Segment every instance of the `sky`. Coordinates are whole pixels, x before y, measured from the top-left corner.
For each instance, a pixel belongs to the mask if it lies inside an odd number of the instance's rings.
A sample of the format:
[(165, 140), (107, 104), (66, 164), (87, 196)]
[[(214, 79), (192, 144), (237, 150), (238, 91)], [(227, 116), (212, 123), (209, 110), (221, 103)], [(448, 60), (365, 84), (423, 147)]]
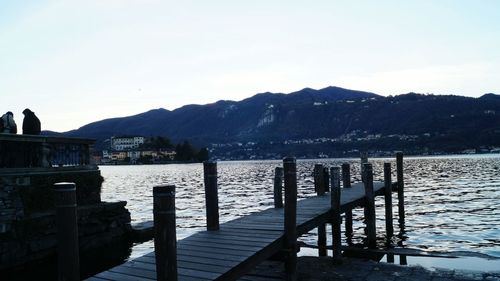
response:
[(33, 110), (41, 120), (43, 130), (64, 131), (78, 128), (88, 123), (108, 118), (133, 115), (157, 108), (175, 109), (187, 104), (206, 104), (221, 100), (240, 100), (262, 92), (288, 93), (307, 87), (318, 89), (330, 86), (369, 91), (386, 96), (411, 92), (459, 95), (477, 97), (490, 92), (500, 94), (500, 0), (438, 0), (374, 1), (344, 0), (278, 1), (268, 0), (158, 1), (154, 0), (18, 1), (0, 0), (0, 114), (11, 110), (20, 127), (24, 107)]

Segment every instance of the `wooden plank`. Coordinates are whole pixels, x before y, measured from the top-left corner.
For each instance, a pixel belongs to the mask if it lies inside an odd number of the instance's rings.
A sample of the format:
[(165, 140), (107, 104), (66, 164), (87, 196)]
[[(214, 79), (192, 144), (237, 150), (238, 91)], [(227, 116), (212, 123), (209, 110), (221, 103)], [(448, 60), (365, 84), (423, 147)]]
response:
[(247, 275), (246, 275), (237, 280), (244, 281), (262, 281), (283, 280), (283, 277), (265, 276)]
[(106, 281), (110, 279), (106, 279), (95, 277), (96, 276), (92, 277), (86, 279), (84, 280), (91, 281)]
[(156, 280), (156, 276), (153, 278), (148, 278), (137, 276), (133, 276), (125, 274), (107, 271), (100, 273), (96, 275), (96, 277), (114, 281), (143, 281)]
[[(136, 276), (144, 278), (148, 278), (156, 280), (156, 270), (148, 270), (137, 267), (131, 266), (129, 261), (125, 264), (116, 267), (109, 270), (111, 272), (125, 274), (132, 276)], [(212, 280), (218, 278), (220, 275), (220, 273), (208, 272), (189, 269), (182, 268), (178, 267), (178, 276), (180, 280), (187, 280), (185, 279), (194, 280)]]
[(241, 256), (244, 257), (252, 255), (257, 251), (241, 250), (237, 250), (221, 248), (215, 245), (200, 245), (184, 244), (180, 244), (179, 242), (179, 250), (187, 250), (204, 252), (216, 254), (227, 255)]
[(198, 233), (192, 236), (189, 237), (194, 238), (198, 238), (222, 239), (235, 240), (245, 242), (251, 242), (267, 244), (275, 240), (277, 236), (275, 234), (273, 238), (263, 237), (256, 237), (255, 235), (247, 236), (238, 235), (237, 233), (233, 233), (225, 232), (222, 234), (217, 234), (215, 235), (208, 232), (201, 232), (203, 233)]
[[(197, 257), (206, 258), (210, 258), (229, 261), (240, 262), (249, 257), (245, 255), (239, 255), (223, 254), (219, 254), (211, 252), (198, 251), (194, 251), (190, 249), (179, 249), (178, 252), (178, 256), (180, 255)], [(153, 255), (149, 254), (147, 255), (154, 258), (154, 252)]]
[(199, 240), (199, 241), (192, 239), (188, 239), (190, 240), (185, 240), (184, 243), (186, 243), (191, 246), (196, 246), (213, 248), (224, 249), (235, 250), (246, 251), (250, 251), (254, 252), (259, 250), (266, 245), (262, 245), (258, 247), (253, 246), (248, 246), (248, 244), (235, 243), (234, 241), (221, 239), (213, 241), (205, 239)]
[(231, 239), (226, 237), (220, 237), (219, 239), (210, 237), (190, 237), (190, 239), (185, 241), (189, 241), (189, 243), (201, 243), (214, 244), (229, 245), (233, 246), (237, 245), (238, 249), (255, 250), (261, 249), (263, 247), (267, 245), (270, 241), (265, 242), (259, 241), (261, 242), (251, 241), (245, 241), (239, 240), (235, 237)]
[[(178, 262), (185, 261), (190, 262), (194, 262), (200, 265), (218, 266), (225, 267), (233, 267), (239, 263), (239, 261), (231, 261), (212, 258), (199, 257), (182, 255), (179, 254), (177, 257)], [(152, 264), (156, 263), (154, 257), (143, 256), (133, 260), (135, 261)]]
[[(223, 273), (227, 271), (232, 267), (228, 266), (221, 266), (201, 264), (194, 262), (190, 261), (178, 260), (179, 274), (181, 275), (185, 275), (183, 269), (188, 269), (200, 271), (205, 272), (219, 273)], [(156, 271), (156, 267), (154, 262), (145, 262), (134, 260), (121, 265), (123, 266), (153, 271)]]

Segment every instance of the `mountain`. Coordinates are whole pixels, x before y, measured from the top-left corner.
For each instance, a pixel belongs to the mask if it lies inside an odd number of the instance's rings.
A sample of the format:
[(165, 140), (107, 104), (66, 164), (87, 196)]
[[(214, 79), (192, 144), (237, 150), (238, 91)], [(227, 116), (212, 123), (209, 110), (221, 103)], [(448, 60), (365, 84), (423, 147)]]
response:
[[(97, 138), (99, 146), (103, 140), (115, 135), (166, 136), (177, 142), (186, 139), (198, 145), (241, 143), (260, 143), (261, 147), (254, 147), (249, 150), (264, 149), (262, 144), (285, 143), (301, 144), (301, 140), (310, 140), (309, 144), (318, 143), (321, 149), (329, 150), (341, 148), (345, 150), (360, 147), (369, 149), (390, 148), (452, 151), (485, 146), (500, 146), (500, 96), (493, 94), (486, 94), (479, 98), (446, 95), (426, 95), (411, 93), (395, 96), (384, 97), (368, 92), (356, 91), (335, 87), (329, 87), (318, 90), (307, 88), (289, 94), (275, 93), (262, 93), (240, 101), (219, 101), (215, 103), (203, 105), (187, 105), (172, 111), (161, 109), (156, 109), (133, 116), (103, 120), (86, 125), (76, 130), (62, 133), (67, 136)], [(327, 148), (324, 143), (332, 143)], [(274, 146), (269, 151), (278, 149)]]
[(337, 87), (328, 87), (320, 90), (315, 90), (308, 88), (288, 94), (276, 93), (262, 93), (238, 102), (232, 101), (219, 101), (215, 103), (204, 105), (187, 105), (172, 111), (161, 109), (156, 109), (132, 116), (108, 119), (88, 124), (78, 129), (61, 134), (73, 137), (86, 137), (101, 140), (116, 135), (141, 135), (145, 136), (164, 135), (176, 140), (189, 139), (199, 143), (205, 143), (215, 141), (235, 141), (260, 136), (265, 137), (270, 131), (265, 120), (259, 121), (281, 110), (296, 107), (311, 106), (315, 103), (331, 103), (339, 100), (378, 97), (375, 93), (349, 90)]

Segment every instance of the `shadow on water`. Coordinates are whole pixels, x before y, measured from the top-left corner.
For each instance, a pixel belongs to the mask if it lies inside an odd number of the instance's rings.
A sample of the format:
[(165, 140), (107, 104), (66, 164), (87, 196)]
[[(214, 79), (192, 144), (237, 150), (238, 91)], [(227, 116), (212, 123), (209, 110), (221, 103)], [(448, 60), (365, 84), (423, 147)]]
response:
[[(131, 253), (132, 243), (126, 239), (117, 239), (109, 243), (96, 249), (87, 250), (80, 253), (80, 268), (81, 278), (84, 279), (115, 266), (121, 264), (127, 260)], [(15, 269), (3, 272), (0, 272), (1, 280), (9, 281), (34, 280), (57, 280), (57, 258), (55, 254), (41, 262), (29, 264)]]
[(482, 271), (490, 272), (491, 271), (500, 271), (500, 259), (492, 259), (477, 257), (466, 256), (454, 257), (438, 257), (416, 256), (397, 255), (387, 254), (381, 258), (380, 262), (394, 263), (396, 264), (414, 266), (421, 266), (430, 269), (435, 269), (437, 268), (453, 270)]

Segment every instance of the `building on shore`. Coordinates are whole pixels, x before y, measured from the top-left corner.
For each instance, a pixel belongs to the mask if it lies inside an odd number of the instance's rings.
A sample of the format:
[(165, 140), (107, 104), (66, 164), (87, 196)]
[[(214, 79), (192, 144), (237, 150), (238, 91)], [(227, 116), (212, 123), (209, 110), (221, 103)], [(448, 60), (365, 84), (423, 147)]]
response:
[(111, 149), (117, 151), (123, 151), (135, 149), (139, 148), (141, 145), (145, 143), (145, 137), (139, 136), (122, 136), (118, 137), (113, 136), (111, 139), (110, 146), (111, 144)]

